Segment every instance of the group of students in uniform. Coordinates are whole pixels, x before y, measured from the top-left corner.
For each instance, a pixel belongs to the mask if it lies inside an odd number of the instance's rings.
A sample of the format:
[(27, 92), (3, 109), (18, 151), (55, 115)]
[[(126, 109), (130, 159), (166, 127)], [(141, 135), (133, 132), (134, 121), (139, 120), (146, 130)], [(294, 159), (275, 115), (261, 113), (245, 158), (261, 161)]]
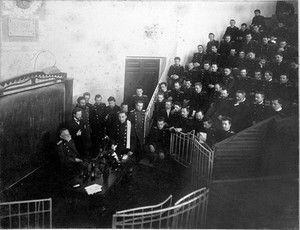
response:
[(206, 53), (203, 45), (198, 45), (198, 52), (193, 55), (192, 61), (187, 64), (186, 69), (181, 65), (179, 56), (174, 58), (174, 65), (170, 66), (168, 73), (168, 81), (160, 83), (154, 109), (152, 126), (146, 138), (144, 136), (145, 110), (149, 102), (148, 97), (143, 94), (143, 87), (137, 87), (136, 92), (130, 103), (122, 103), (120, 108), (116, 103), (116, 99), (112, 96), (108, 98), (108, 105), (102, 102), (102, 96), (97, 93), (93, 106), (90, 102), (90, 93), (85, 93), (77, 99), (77, 104), (72, 113), (72, 118), (64, 128), (59, 131), (61, 140), (58, 144), (62, 161), (74, 163), (95, 156), (103, 146), (103, 140), (108, 139), (110, 147), (119, 155), (134, 154), (138, 160), (145, 154), (153, 161), (163, 159), (168, 151), (170, 136), (170, 132), (190, 132), (194, 129), (200, 140), (212, 147), (215, 143), (223, 140), (275, 114), (281, 117), (285, 117), (293, 113), (291, 108), (298, 106), (298, 50), (288, 44), (288, 39), (282, 31), (282, 23), (278, 22), (278, 28), (267, 28), (264, 21), (264, 17), (260, 15), (260, 10), (255, 10), (255, 16), (249, 29), (244, 22), (239, 30), (235, 25), (235, 20), (230, 20), (230, 26), (228, 26), (221, 42), (216, 41), (213, 33), (209, 33), (209, 40), (206, 47)]

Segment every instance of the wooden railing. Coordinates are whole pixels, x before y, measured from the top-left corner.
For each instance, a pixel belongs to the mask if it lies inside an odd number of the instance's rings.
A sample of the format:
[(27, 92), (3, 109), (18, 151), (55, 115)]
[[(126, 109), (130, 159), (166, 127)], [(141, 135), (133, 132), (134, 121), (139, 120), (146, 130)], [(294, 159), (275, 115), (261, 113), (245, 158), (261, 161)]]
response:
[[(145, 115), (144, 132), (144, 136), (146, 137), (150, 130), (152, 124), (152, 120), (154, 109), (155, 102), (159, 88), (159, 84), (162, 82), (166, 82), (168, 77), (168, 71), (169, 67), (167, 64), (164, 68), (160, 77), (157, 85), (151, 98), (147, 108), (146, 111)], [(167, 62), (165, 63), (168, 63), (168, 59)]]
[[(195, 191), (185, 196), (179, 200), (173, 205), (171, 205), (171, 196), (164, 201), (160, 204), (156, 205), (121, 211), (113, 215), (113, 228), (158, 228), (156, 229), (167, 228), (179, 229), (186, 228), (204, 228), (205, 226), (207, 209), (208, 201), (208, 195), (209, 191), (206, 187)], [(168, 206), (163, 209), (163, 205)]]

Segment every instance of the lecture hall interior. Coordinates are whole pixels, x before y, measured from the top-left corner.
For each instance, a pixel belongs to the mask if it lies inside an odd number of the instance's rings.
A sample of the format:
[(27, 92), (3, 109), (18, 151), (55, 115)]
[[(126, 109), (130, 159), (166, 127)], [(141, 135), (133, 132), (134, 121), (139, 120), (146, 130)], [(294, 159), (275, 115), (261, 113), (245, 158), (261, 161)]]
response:
[(299, 229), (299, 117), (298, 82), (299, 75), (298, 32), (298, 1), (254, 0), (186, 0), (106, 0), (2, 0), (0, 4), (1, 19), (0, 66), (0, 228), (81, 228), (218, 229)]

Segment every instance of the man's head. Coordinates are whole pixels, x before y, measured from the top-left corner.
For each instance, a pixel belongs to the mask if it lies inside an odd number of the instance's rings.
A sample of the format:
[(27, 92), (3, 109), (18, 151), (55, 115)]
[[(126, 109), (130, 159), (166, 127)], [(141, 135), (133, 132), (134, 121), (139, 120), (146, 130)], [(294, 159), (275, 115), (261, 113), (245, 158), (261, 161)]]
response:
[(197, 49), (198, 47), (198, 52), (201, 53), (203, 53), (204, 49), (203, 45), (198, 45)]
[(198, 121), (202, 121), (204, 117), (204, 112), (201, 110), (197, 110), (195, 114), (195, 119)]
[(77, 120), (80, 120), (82, 117), (82, 109), (81, 109), (77, 107), (78, 108), (74, 108), (72, 112), (73, 117)]
[(214, 33), (209, 33), (209, 35), (208, 36), (210, 41), (213, 41), (215, 37)]
[(165, 82), (161, 82), (159, 86), (162, 92), (166, 92), (167, 90), (167, 83)]
[(185, 81), (185, 86), (188, 88), (190, 88), (192, 84), (191, 79), (187, 78)]
[(181, 103), (179, 102), (174, 102), (174, 109), (177, 113), (178, 112), (181, 110)]
[(231, 118), (227, 117), (223, 117), (222, 120), (222, 129), (225, 131), (229, 131), (231, 127)]
[(181, 116), (185, 118), (187, 118), (189, 114), (189, 108), (187, 107), (182, 107), (181, 110)]
[(95, 95), (95, 102), (98, 106), (102, 101), (102, 96), (100, 94), (96, 94), (98, 95)]
[(246, 94), (244, 90), (238, 90), (236, 93), (236, 98), (237, 102), (241, 102), (245, 100)]
[(241, 30), (244, 31), (247, 29), (247, 24), (246, 23), (242, 23), (241, 26)]
[(165, 108), (166, 110), (170, 110), (172, 107), (172, 101), (170, 100), (166, 100), (165, 103)]
[(128, 111), (128, 103), (124, 102), (121, 104), (121, 110), (125, 112), (126, 114)]
[(81, 107), (85, 107), (86, 103), (86, 99), (82, 96), (81, 96), (77, 98), (77, 104)]
[(216, 63), (212, 63), (211, 68), (212, 73), (213, 72), (217, 72), (218, 68), (218, 65)]
[(231, 40), (231, 36), (230, 35), (226, 35), (224, 41), (225, 39), (225, 42), (229, 43)]
[(223, 117), (222, 120), (222, 129), (225, 131), (229, 131), (230, 130), (232, 121), (231, 118), (227, 117)]
[(281, 99), (279, 98), (275, 98), (277, 99), (273, 99), (271, 103), (272, 105), (272, 107), (274, 111), (278, 111), (282, 109), (282, 105), (283, 103)]
[(281, 40), (279, 43), (279, 47), (281, 48), (285, 48), (287, 45), (287, 44), (286, 40)]
[(213, 53), (217, 53), (217, 47), (214, 45), (212, 45), (211, 50)]
[(231, 73), (231, 68), (229, 67), (224, 67), (224, 72), (225, 76), (229, 76)]
[(255, 93), (255, 95), (254, 99), (256, 104), (259, 104), (263, 102), (264, 100), (265, 95), (264, 94), (264, 93), (259, 91)]
[(280, 84), (284, 84), (288, 82), (289, 78), (288, 80), (288, 75), (287, 74), (283, 74), (281, 75), (280, 76)]
[(159, 117), (157, 120), (157, 126), (159, 130), (162, 130), (164, 128), (165, 124), (165, 122), (164, 117)]
[(263, 36), (262, 39), (262, 43), (266, 45), (266, 43), (267, 45), (269, 40), (267, 36)]
[(143, 95), (143, 90), (142, 86), (138, 86), (136, 89), (136, 94), (139, 98), (140, 97)]
[(175, 57), (174, 60), (175, 65), (178, 66), (180, 65), (180, 61), (181, 61), (180, 57)]
[(116, 102), (115, 98), (111, 96), (108, 98), (108, 103), (110, 108), (113, 108), (115, 106)]
[(262, 12), (258, 9), (257, 8), (254, 12), (254, 13), (256, 17), (260, 15), (261, 13)]
[(63, 128), (59, 130), (59, 135), (61, 139), (67, 141), (68, 143), (71, 139), (71, 136), (68, 129), (64, 128)]
[(228, 98), (229, 95), (228, 90), (227, 88), (223, 88), (221, 91), (221, 98), (226, 99), (224, 98)]
[(235, 56), (236, 52), (235, 48), (231, 48), (230, 50), (230, 54), (231, 56)]
[(176, 90), (180, 90), (181, 86), (179, 82), (180, 81), (176, 81), (175, 83), (174, 81), (174, 89)]
[(277, 63), (281, 63), (283, 59), (283, 57), (282, 53), (278, 53), (275, 55), (275, 59)]
[(230, 21), (230, 25), (231, 27), (235, 26), (236, 22), (234, 19), (231, 19)]
[(216, 85), (215, 83), (215, 91), (217, 92), (221, 92), (223, 85), (222, 87), (221, 83), (217, 83)]
[(257, 25), (253, 25), (253, 31), (257, 33), (259, 32), (259, 26)]
[(272, 80), (273, 74), (271, 71), (265, 71), (265, 72), (264, 76), (266, 81), (268, 81)]
[(209, 62), (205, 61), (204, 64), (204, 70), (209, 70), (210, 66)]
[(198, 94), (199, 93), (202, 91), (202, 83), (200, 82), (196, 82), (195, 85), (195, 90)]
[(248, 58), (251, 59), (255, 59), (255, 53), (253, 52), (249, 52), (248, 54)]
[(240, 70), (240, 76), (245, 78), (246, 76), (247, 78), (247, 69), (243, 68)]
[(203, 125), (205, 129), (210, 129), (212, 127), (213, 123), (212, 119), (211, 118), (207, 118), (207, 117), (203, 119)]
[(86, 103), (89, 103), (90, 97), (90, 93), (89, 92), (85, 92), (83, 95), (83, 96), (85, 99)]
[(251, 41), (252, 37), (251, 33), (247, 33), (249, 34), (246, 34), (246, 40), (247, 42)]
[(127, 117), (126, 112), (122, 110), (118, 112), (118, 118), (120, 122), (120, 123), (124, 123), (126, 121)]
[(164, 100), (164, 93), (162, 92), (158, 92), (157, 97), (157, 101), (159, 102), (163, 102)]
[(257, 80), (262, 80), (262, 74), (261, 70), (256, 70), (254, 73), (254, 78)]
[(241, 50), (240, 52), (239, 50), (239, 56), (240, 58), (244, 58), (245, 56), (245, 51)]
[(135, 109), (138, 111), (142, 111), (143, 107), (143, 103), (144, 105), (143, 101), (138, 100), (135, 104)]

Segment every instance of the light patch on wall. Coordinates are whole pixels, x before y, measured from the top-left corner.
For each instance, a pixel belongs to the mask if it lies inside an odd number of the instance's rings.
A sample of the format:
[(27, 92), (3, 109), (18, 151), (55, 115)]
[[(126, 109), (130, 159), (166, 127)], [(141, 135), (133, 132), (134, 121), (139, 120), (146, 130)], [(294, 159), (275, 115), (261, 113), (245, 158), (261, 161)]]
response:
[(158, 24), (154, 24), (151, 26), (146, 26), (144, 27), (145, 31), (145, 34), (146, 38), (151, 39), (157, 39), (162, 33), (161, 29), (159, 28)]

